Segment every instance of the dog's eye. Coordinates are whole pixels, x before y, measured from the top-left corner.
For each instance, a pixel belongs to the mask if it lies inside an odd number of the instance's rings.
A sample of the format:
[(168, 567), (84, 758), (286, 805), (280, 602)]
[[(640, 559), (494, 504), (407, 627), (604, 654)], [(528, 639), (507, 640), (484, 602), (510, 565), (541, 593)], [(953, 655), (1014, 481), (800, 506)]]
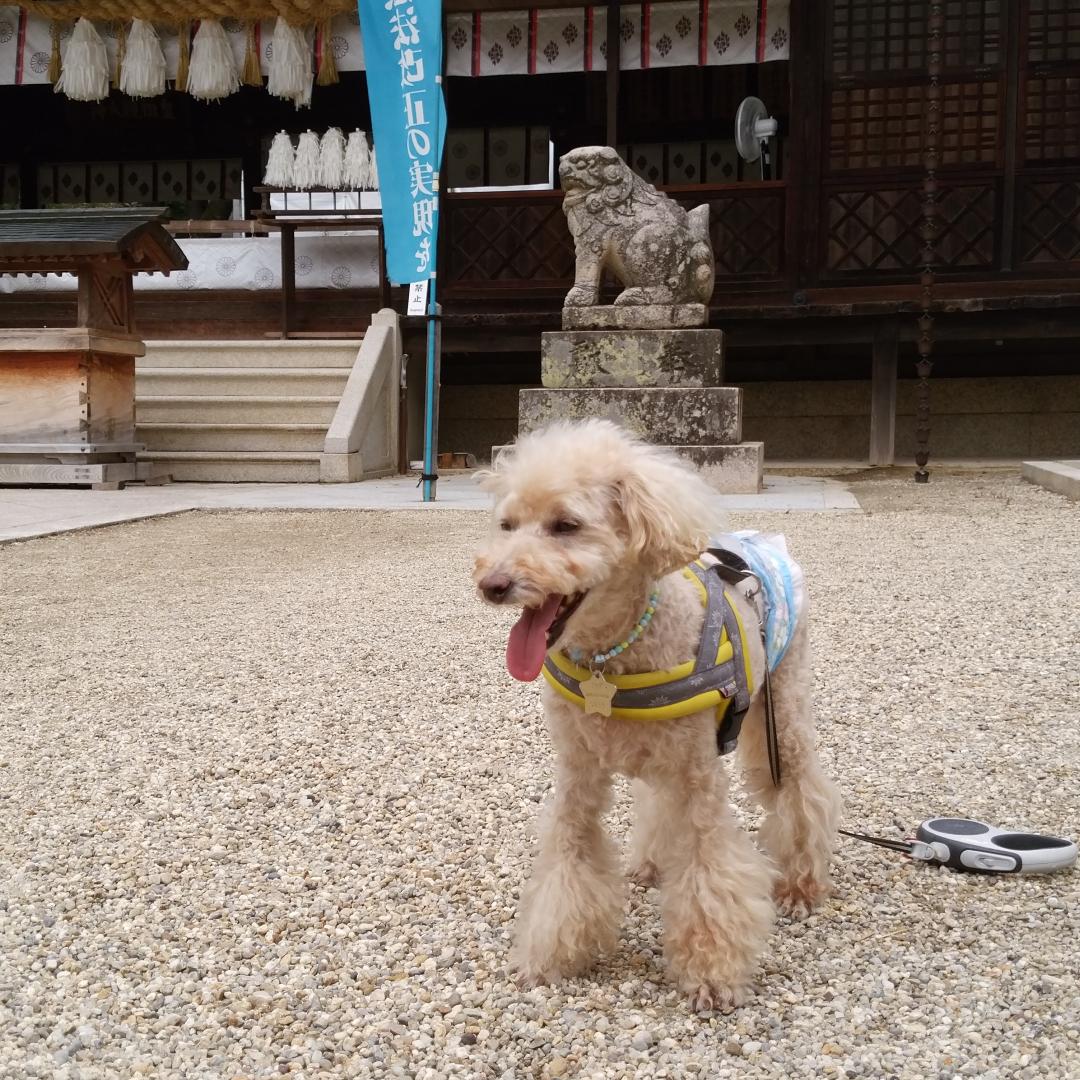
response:
[(551, 527), (552, 533), (563, 535), (575, 533), (580, 529), (580, 523), (569, 519), (559, 519)]
[(504, 519), (499, 522), (499, 526), (501, 530), (506, 532), (513, 531), (514, 527), (513, 523), (506, 519)]

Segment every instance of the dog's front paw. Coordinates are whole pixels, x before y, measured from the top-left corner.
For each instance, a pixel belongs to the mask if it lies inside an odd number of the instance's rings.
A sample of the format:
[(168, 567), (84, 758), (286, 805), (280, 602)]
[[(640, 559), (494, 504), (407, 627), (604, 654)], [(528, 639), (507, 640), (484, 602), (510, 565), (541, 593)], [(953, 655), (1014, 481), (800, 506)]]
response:
[(750, 983), (728, 986), (707, 982), (688, 989), (688, 999), (690, 1006), (695, 1013), (719, 1012), (728, 1013), (749, 1001), (755, 993), (755, 987)]
[(656, 865), (650, 860), (646, 860), (630, 871), (629, 878), (633, 884), (646, 889), (659, 886), (660, 874)]
[(803, 920), (820, 907), (831, 892), (829, 885), (809, 880), (799, 880), (794, 882), (781, 880), (774, 888), (773, 898), (778, 915), (797, 921)]
[(545, 986), (549, 986), (559, 981), (561, 975), (556, 971), (524, 970), (517, 970), (514, 974), (514, 981), (521, 990), (529, 990)]

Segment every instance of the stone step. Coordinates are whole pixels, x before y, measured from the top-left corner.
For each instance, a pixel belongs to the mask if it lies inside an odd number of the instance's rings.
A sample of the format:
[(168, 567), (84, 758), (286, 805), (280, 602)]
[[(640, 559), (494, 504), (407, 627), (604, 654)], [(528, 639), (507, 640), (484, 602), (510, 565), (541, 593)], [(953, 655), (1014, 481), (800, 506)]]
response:
[(541, 369), (543, 386), (549, 388), (630, 387), (717, 387), (723, 383), (724, 361), (724, 331), (703, 329), (687, 330), (668, 330), (602, 331), (550, 331), (541, 335)]
[(683, 388), (625, 388), (610, 387), (591, 389), (530, 389), (521, 391), (519, 397), (519, 430), (524, 433), (558, 420), (579, 420), (592, 417), (608, 418), (649, 442), (664, 445), (700, 445), (735, 444), (741, 441), (742, 419), (742, 390), (733, 387)]
[(316, 340), (273, 339), (235, 340), (147, 340), (145, 356), (137, 359), (136, 369), (169, 367), (266, 368), (351, 368), (363, 338)]
[(1080, 500), (1080, 460), (1060, 460), (1058, 461), (1025, 461), (1022, 465), (1022, 478), (1073, 500)]
[(329, 426), (340, 399), (340, 395), (308, 395), (285, 398), (271, 395), (246, 396), (236, 395), (207, 396), (201, 395), (174, 395), (158, 396), (141, 395), (136, 399), (136, 420), (139, 425), (159, 423), (246, 424), (322, 424), (324, 428)]
[(734, 444), (693, 446), (671, 446), (672, 450), (696, 466), (703, 478), (717, 491), (724, 494), (756, 494), (762, 490), (764, 458), (764, 442), (747, 442)]
[(191, 396), (340, 396), (346, 385), (350, 369), (338, 367), (313, 368), (257, 367), (232, 368), (216, 367), (170, 367), (152, 368), (138, 366), (136, 376), (136, 394), (140, 397)]
[(228, 451), (291, 452), (302, 451), (319, 452), (323, 450), (327, 429), (326, 424), (138, 423), (136, 429), (138, 440), (155, 452), (178, 451)]
[(299, 482), (318, 483), (320, 478), (320, 454), (313, 452), (246, 452), (240, 451), (148, 452), (138, 454), (138, 461), (153, 462), (177, 482)]

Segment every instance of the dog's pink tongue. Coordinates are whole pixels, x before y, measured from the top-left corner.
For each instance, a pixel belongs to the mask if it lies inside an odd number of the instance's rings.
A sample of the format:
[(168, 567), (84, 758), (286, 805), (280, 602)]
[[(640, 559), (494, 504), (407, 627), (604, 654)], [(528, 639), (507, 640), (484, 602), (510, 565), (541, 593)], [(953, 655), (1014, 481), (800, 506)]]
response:
[(525, 608), (521, 616), (510, 632), (506, 654), (507, 669), (514, 678), (526, 682), (533, 681), (541, 672), (547, 651), (547, 632), (557, 615), (562, 599), (559, 594), (551, 594), (539, 608)]

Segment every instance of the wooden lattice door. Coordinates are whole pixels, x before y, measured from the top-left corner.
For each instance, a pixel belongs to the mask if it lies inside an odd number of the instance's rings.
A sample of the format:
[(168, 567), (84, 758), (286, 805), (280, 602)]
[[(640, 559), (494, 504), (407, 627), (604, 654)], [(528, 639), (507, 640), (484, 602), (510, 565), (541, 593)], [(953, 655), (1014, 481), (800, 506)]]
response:
[[(1005, 271), (1060, 270), (1075, 266), (1080, 250), (1075, 222), (1080, 205), (1080, 9), (1077, 0), (941, 0), (944, 23), (941, 50), (936, 268), (940, 275), (979, 278)], [(926, 113), (930, 87), (927, 26), (930, 0), (829, 0), (826, 32), (819, 219), (815, 264), (819, 281), (911, 281), (920, 267)]]

